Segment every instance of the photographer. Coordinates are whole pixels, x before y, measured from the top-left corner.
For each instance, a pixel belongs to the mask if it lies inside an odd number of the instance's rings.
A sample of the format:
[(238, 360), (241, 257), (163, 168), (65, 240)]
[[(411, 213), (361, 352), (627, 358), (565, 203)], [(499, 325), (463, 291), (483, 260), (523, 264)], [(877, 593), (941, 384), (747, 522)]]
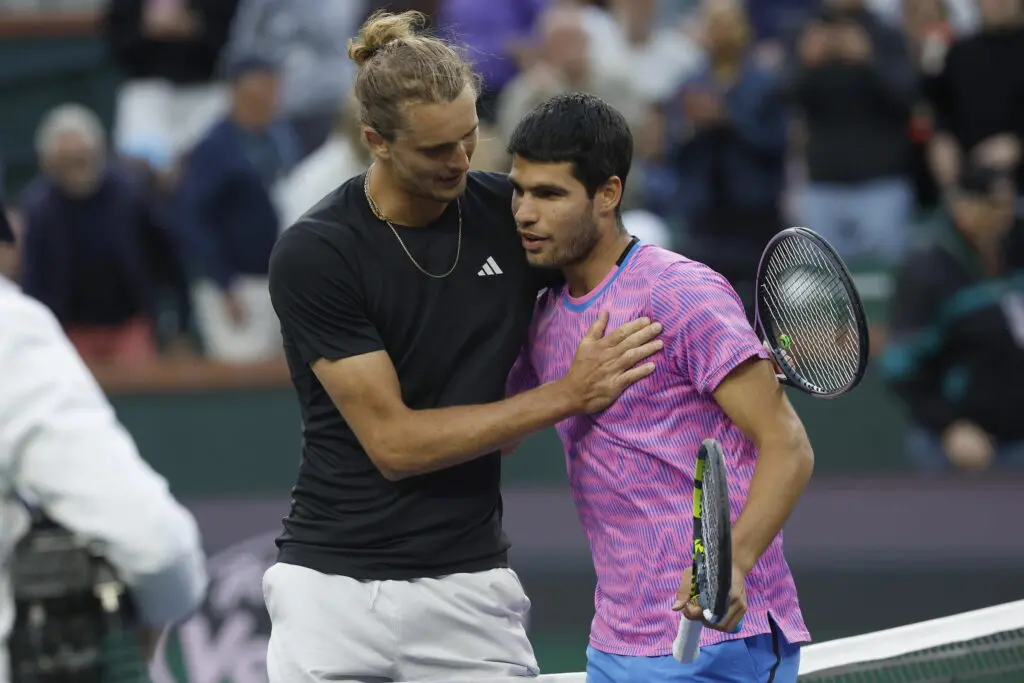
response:
[(898, 263), (903, 256), (913, 199), (910, 177), (910, 140), (908, 132), (912, 106), (917, 98), (917, 80), (903, 36), (872, 13), (865, 0), (826, 0), (820, 12), (802, 27), (790, 50), (791, 58), (785, 79), (785, 93), (801, 118), (805, 134), (805, 157), (808, 183), (798, 201), (800, 225), (811, 225), (847, 259)]
[[(206, 587), (205, 561), (196, 524), (192, 516), (170, 495), (166, 482), (141, 459), (129, 434), (119, 423), (110, 404), (46, 307), (25, 295), (11, 282), (0, 275), (0, 455), (0, 643), (0, 682), (9, 681), (7, 651), (15, 618), (17, 586), (10, 578), (12, 562), (31, 525), (30, 511), (23, 501), (31, 501), (44, 516), (82, 542), (97, 547), (129, 593), (139, 630), (139, 644), (148, 660), (163, 629), (188, 616), (201, 603)], [(0, 243), (14, 240), (0, 206)]]

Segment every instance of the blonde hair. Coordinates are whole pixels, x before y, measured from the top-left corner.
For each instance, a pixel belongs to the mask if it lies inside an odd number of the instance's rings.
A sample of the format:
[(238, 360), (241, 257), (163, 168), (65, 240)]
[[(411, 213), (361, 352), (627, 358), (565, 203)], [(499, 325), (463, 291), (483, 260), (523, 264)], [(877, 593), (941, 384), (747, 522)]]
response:
[(437, 38), (416, 31), (425, 24), (424, 14), (411, 10), (399, 14), (377, 11), (367, 19), (356, 38), (348, 40), (348, 56), (359, 66), (353, 90), (359, 105), (359, 120), (388, 140), (393, 140), (395, 133), (403, 127), (403, 107), (409, 103), (445, 103), (453, 101), (468, 87), (479, 93), (477, 78), (467, 60), (452, 46)]

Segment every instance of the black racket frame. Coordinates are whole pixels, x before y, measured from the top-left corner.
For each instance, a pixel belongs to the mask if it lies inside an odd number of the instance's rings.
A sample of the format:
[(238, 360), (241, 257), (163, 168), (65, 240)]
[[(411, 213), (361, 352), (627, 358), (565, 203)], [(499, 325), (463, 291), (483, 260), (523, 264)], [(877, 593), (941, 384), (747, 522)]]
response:
[[(868, 325), (865, 310), (851, 273), (840, 255), (829, 242), (812, 230), (804, 227), (791, 227), (778, 232), (768, 243), (762, 253), (755, 279), (755, 323), (782, 373), (780, 381), (815, 397), (826, 399), (836, 398), (850, 392), (860, 383), (866, 371), (870, 348)], [(830, 259), (841, 280), (842, 285), (853, 303), (857, 332), (859, 336), (859, 354), (856, 374), (844, 387), (832, 392), (823, 392), (804, 379), (791, 365), (778, 345), (776, 332), (769, 318), (764, 320), (761, 315), (765, 271), (773, 253), (782, 242), (794, 238), (806, 240), (812, 243)]]
[[(724, 452), (719, 442), (714, 439), (705, 439), (701, 444), (698, 455), (698, 461), (703, 463), (702, 478), (694, 483), (701, 488), (701, 516), (694, 518), (694, 538), (700, 542), (701, 552), (694, 552), (692, 575), (693, 584), (699, 587), (698, 576), (698, 567), (700, 563), (708, 565), (707, 569), (718, 573), (718, 589), (715, 604), (709, 606), (705, 604), (701, 595), (701, 607), (708, 609), (715, 619), (723, 618), (727, 609), (732, 579), (732, 541), (728, 483)], [(717, 515), (717, 526), (721, 536), (718, 540), (718, 567), (711, 567), (704, 551), (706, 544), (704, 519), (708, 517), (709, 513)], [(716, 510), (711, 510), (707, 507), (709, 483), (716, 488), (713, 494), (716, 500), (722, 503)]]

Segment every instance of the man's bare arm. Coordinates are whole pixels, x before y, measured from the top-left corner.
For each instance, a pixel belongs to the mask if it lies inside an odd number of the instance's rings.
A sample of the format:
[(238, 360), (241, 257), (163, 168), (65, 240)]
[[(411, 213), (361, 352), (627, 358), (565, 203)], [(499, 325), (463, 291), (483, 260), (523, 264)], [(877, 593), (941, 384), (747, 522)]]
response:
[(777, 380), (771, 363), (766, 360), (752, 360), (738, 367), (723, 380), (714, 393), (715, 399), (730, 418), (759, 449), (759, 456), (745, 506), (733, 529), (733, 562), (746, 574), (750, 571), (782, 528), (803, 492), (813, 470), (813, 452), (802, 424)]
[(929, 165), (939, 187), (944, 192), (949, 190), (954, 184), (959, 172), (961, 158), (959, 146), (951, 134), (939, 131), (935, 135), (927, 150)]
[(319, 360), (311, 367), (377, 467), (388, 479), (396, 480), (453, 466), (496, 450), (573, 415), (603, 409), (630, 385), (653, 372), (653, 364), (636, 365), (660, 349), (661, 341), (651, 341), (660, 331), (660, 326), (644, 319), (628, 323), (603, 337), (608, 315), (602, 314), (581, 343), (574, 364), (565, 378), (501, 401), (488, 404), (413, 411), (403, 403), (397, 373), (386, 352), (380, 351), (335, 361)]

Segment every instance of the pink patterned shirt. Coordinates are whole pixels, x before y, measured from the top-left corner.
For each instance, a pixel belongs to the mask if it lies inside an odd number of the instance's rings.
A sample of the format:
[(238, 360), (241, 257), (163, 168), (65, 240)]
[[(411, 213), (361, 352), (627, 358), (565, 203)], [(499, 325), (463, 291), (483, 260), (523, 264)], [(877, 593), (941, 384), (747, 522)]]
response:
[[(618, 655), (655, 656), (669, 655), (681, 614), (670, 610), (683, 572), (692, 560), (692, 488), (697, 452), (703, 438), (717, 438), (726, 453), (733, 523), (744, 506), (757, 458), (756, 448), (729, 419), (711, 394), (732, 370), (751, 357), (768, 357), (749, 324), (738, 297), (724, 278), (704, 265), (654, 246), (643, 245), (634, 247), (592, 292), (581, 298), (570, 297), (565, 286), (540, 294), (528, 340), (510, 375), (507, 389), (511, 395), (564, 376), (571, 364), (578, 342), (601, 309), (610, 312), (609, 330), (644, 315), (663, 324), (665, 348), (657, 358), (656, 372), (625, 391), (616, 403), (599, 414), (569, 418), (555, 426), (564, 447), (574, 501), (591, 548), (597, 579), (590, 643), (596, 650)], [(793, 644), (809, 641), (792, 576), (784, 557), (781, 532), (747, 577), (748, 611), (740, 634), (703, 630), (702, 645), (771, 632), (770, 617)]]

